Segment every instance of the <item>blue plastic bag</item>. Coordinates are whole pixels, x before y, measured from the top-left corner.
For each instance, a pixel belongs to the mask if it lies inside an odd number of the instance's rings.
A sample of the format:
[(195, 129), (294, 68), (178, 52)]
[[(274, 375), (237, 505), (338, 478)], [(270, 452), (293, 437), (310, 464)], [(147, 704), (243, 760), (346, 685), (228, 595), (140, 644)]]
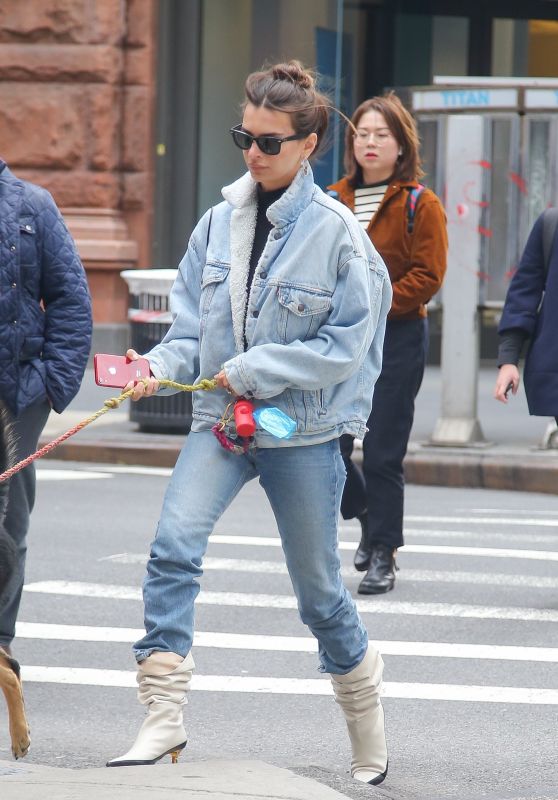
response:
[(296, 429), (296, 422), (290, 417), (276, 407), (263, 407), (255, 410), (253, 415), (257, 425), (273, 435), (275, 437), (281, 439), (289, 439)]

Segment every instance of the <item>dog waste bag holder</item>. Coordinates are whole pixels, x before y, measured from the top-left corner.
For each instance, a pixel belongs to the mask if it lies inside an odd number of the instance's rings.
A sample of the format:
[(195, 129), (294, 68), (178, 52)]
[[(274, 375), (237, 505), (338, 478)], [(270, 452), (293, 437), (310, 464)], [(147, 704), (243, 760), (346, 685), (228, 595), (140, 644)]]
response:
[[(130, 325), (131, 347), (141, 354), (145, 353), (161, 341), (168, 330), (172, 321), (169, 305), (169, 295), (177, 273), (177, 269), (147, 269), (145, 270), (127, 270), (120, 273), (128, 286), (130, 299), (128, 315)], [(192, 406), (191, 393), (179, 392), (171, 395), (161, 395), (130, 403), (129, 408), (130, 420), (139, 424), (140, 431), (162, 433), (184, 433), (190, 430), (192, 419)]]

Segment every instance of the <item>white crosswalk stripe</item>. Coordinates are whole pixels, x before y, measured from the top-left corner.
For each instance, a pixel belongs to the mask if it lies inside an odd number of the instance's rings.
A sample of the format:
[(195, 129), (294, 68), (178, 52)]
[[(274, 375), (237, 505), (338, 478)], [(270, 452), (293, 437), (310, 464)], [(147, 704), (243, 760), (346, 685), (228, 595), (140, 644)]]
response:
[[(384, 682), (382, 694), (386, 697), (454, 701), (558, 705), (558, 690), (517, 688), (493, 686), (479, 686), (443, 684), (394, 683)], [(192, 680), (192, 690), (218, 692), (239, 692), (308, 695), (332, 695), (331, 683), (326, 679), (310, 679), (213, 675), (195, 675)], [(82, 668), (23, 666), (22, 671), (22, 680), (34, 682), (136, 688), (135, 672)]]
[[(543, 561), (558, 561), (558, 551), (548, 551), (521, 549), (481, 547), (463, 547), (439, 545), (406, 545), (398, 551), (402, 553), (453, 555), (467, 557), (474, 557), (479, 556), (493, 558), (507, 558)], [(222, 534), (213, 534), (210, 540), (212, 544), (224, 544), (259, 547), (281, 547), (281, 541), (279, 537), (263, 536), (249, 536)], [(124, 553), (107, 556), (106, 560), (119, 561), (133, 563), (145, 563), (148, 554), (128, 554)], [(342, 551), (355, 551), (355, 542), (341, 541), (338, 548)]]
[[(454, 571), (428, 570), (405, 569), (402, 577), (404, 581), (455, 583), (467, 583), (473, 585), (502, 586), (538, 588), (553, 588), (558, 589), (558, 578), (540, 576), (534, 577), (522, 575), (515, 575), (496, 573), (485, 573)], [(204, 571), (250, 572), (261, 574), (267, 574), (288, 575), (286, 563), (279, 561), (263, 561), (247, 559), (221, 558), (205, 557), (203, 564)], [(145, 564), (148, 557), (144, 554), (125, 553), (107, 557), (105, 560), (124, 564)], [(352, 567), (343, 567), (341, 573), (344, 578), (354, 577), (355, 571)]]
[[(558, 648), (504, 646), (500, 645), (477, 645), (448, 643), (375, 640), (375, 645), (386, 655), (471, 659), (491, 659), (558, 663)], [(316, 639), (308, 637), (280, 636), (195, 631), (195, 647), (259, 650), (264, 651), (316, 653), (318, 649)], [(18, 638), (33, 638), (49, 640), (77, 641), (116, 642), (133, 643), (143, 636), (143, 629), (111, 627), (77, 626), (19, 622), (15, 633)]]
[[(493, 619), (537, 622), (558, 622), (558, 611), (547, 609), (482, 606), (459, 604), (407, 602), (382, 599), (355, 601), (358, 609), (361, 614), (383, 614), (480, 619)], [(45, 581), (25, 585), (24, 591), (35, 593), (122, 600), (141, 600), (141, 588), (81, 582), (59, 581)], [(196, 604), (248, 608), (297, 609), (295, 596), (233, 592), (202, 591), (196, 600)]]

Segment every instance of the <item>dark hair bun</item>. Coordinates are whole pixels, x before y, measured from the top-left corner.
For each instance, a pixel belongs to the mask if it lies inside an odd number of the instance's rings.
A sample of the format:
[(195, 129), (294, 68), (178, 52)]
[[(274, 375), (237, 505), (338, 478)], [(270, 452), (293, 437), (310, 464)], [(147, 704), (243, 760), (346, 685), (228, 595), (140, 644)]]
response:
[(299, 88), (313, 90), (315, 86), (315, 80), (312, 74), (309, 70), (304, 69), (303, 65), (298, 60), (291, 60), (291, 61), (274, 65), (271, 69), (272, 75), (275, 80), (287, 80), (298, 86)]
[(305, 68), (299, 60), (290, 60), (250, 74), (245, 82), (245, 105), (250, 104), (258, 108), (262, 107), (290, 114), (295, 133), (305, 137), (314, 132), (317, 136), (317, 145), (312, 154), (317, 153), (325, 139), (325, 135), (328, 125), (329, 97), (317, 91), (315, 73)]

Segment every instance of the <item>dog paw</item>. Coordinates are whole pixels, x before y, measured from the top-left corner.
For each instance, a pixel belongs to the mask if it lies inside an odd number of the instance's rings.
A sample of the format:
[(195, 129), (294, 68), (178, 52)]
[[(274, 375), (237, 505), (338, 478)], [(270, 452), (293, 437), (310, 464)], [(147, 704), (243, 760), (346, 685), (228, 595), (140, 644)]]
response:
[(17, 760), (26, 756), (29, 751), (30, 747), (30, 742), (29, 733), (25, 732), (15, 738), (12, 742), (12, 752), (15, 759)]

